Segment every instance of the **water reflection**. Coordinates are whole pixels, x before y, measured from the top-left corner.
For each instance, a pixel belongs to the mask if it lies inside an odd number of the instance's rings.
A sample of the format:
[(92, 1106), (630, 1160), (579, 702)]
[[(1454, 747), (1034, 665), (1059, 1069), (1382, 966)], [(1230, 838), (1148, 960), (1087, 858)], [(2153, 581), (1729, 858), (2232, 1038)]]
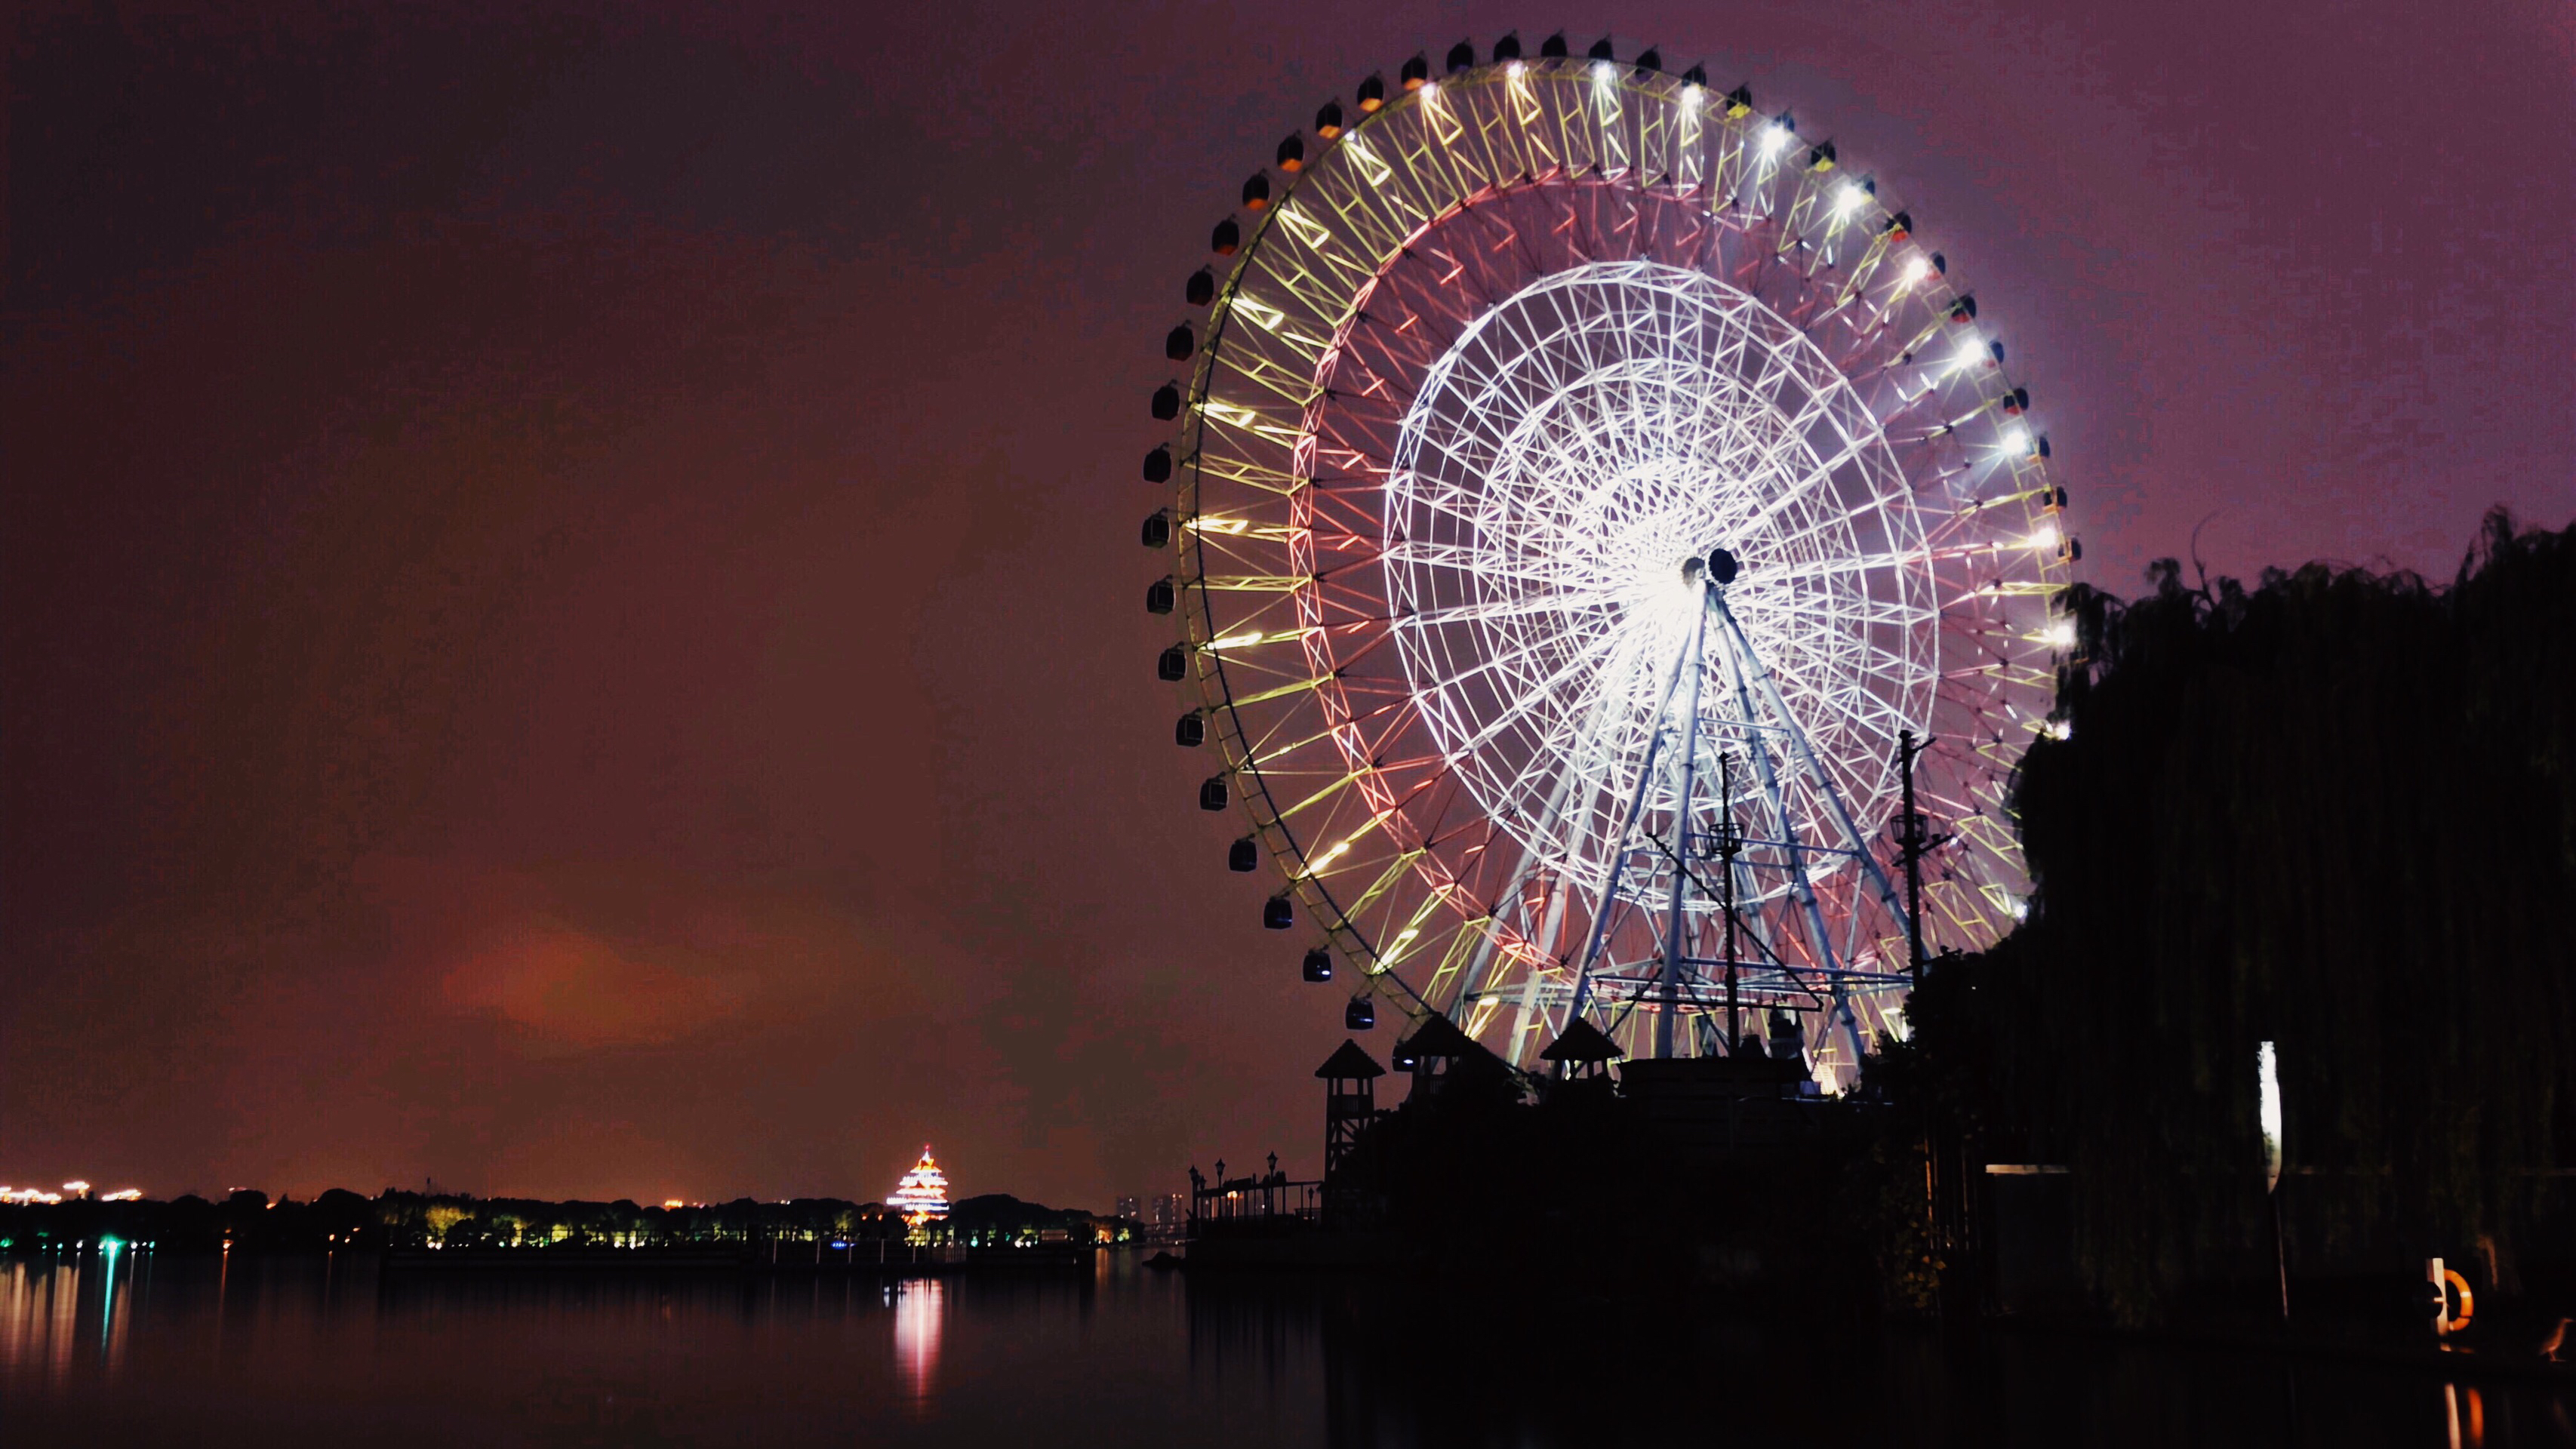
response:
[(111, 1373), (123, 1364), (140, 1269), (137, 1258), (121, 1247), (96, 1256), (0, 1261), (0, 1387), (15, 1391), (33, 1382), (60, 1387), (73, 1377), (76, 1359), (94, 1360)]
[(2510, 1446), (2576, 1442), (2556, 1384), (2460, 1380), (2320, 1359), (2282, 1360), (2033, 1332), (1944, 1337), (1751, 1322), (1654, 1322), (1604, 1304), (1540, 1307), (1348, 1282), (1190, 1280), (1107, 1259), (1095, 1275), (989, 1272), (889, 1286), (864, 1275), (611, 1272), (389, 1273), (368, 1260), (183, 1259), (133, 1255), (0, 1261), (0, 1415), (10, 1443), (70, 1432), (89, 1444), (208, 1442), (207, 1424), (296, 1425), (292, 1439), (403, 1445), (473, 1443), (1206, 1445), (1293, 1449), (1593, 1446), (1602, 1442), (1904, 1446), (2097, 1444)]
[(940, 1279), (930, 1278), (890, 1286), (889, 1291), (894, 1301), (893, 1339), (895, 1356), (908, 1396), (918, 1402), (928, 1402), (934, 1395), (947, 1288)]
[[(107, 1372), (112, 1377), (122, 1365), (126, 1335), (130, 1325), (131, 1312), (118, 1312), (120, 1292), (129, 1299), (133, 1293), (130, 1256), (121, 1244), (110, 1239), (100, 1256), (101, 1287), (100, 1291), (101, 1349)], [(121, 1265), (128, 1268), (121, 1284), (119, 1270)]]
[(1206, 1424), (1230, 1424), (1229, 1449), (1319, 1445), (1321, 1386), (1311, 1346), (1265, 1386), (1215, 1366), (1194, 1372), (1182, 1284), (1114, 1258), (1094, 1274), (988, 1272), (890, 1287), (865, 1274), (738, 1274), (726, 1271), (488, 1272), (383, 1270), (371, 1259), (128, 1257), (111, 1267), (99, 1258), (0, 1262), (0, 1440), (36, 1442), (60, 1432), (90, 1444), (210, 1442), (207, 1424), (245, 1425), (233, 1442), (263, 1442), (247, 1426), (293, 1423), (297, 1442), (702, 1444), (1024, 1444), (1037, 1423), (1051, 1446), (1197, 1443)]

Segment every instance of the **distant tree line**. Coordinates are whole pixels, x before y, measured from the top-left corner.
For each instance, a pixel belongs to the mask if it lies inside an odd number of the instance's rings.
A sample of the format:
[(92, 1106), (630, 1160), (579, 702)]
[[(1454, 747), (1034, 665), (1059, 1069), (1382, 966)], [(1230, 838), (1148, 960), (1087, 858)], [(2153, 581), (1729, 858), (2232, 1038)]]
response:
[(1087, 1243), (1103, 1240), (1128, 1241), (1141, 1238), (1142, 1224), (1130, 1219), (1098, 1216), (1081, 1209), (1056, 1209), (1001, 1193), (965, 1198), (954, 1204), (944, 1226), (949, 1237), (973, 1246), (1004, 1246), (1056, 1241)]
[[(664, 1206), (618, 1201), (551, 1201), (388, 1189), (373, 1198), (334, 1188), (305, 1203), (244, 1189), (217, 1203), (191, 1194), (170, 1201), (78, 1199), (54, 1204), (0, 1205), (0, 1250), (25, 1253), (115, 1239), (168, 1251), (308, 1251), (446, 1248), (675, 1248), (798, 1242), (901, 1242), (910, 1230), (901, 1216), (880, 1203), (821, 1198)], [(943, 1231), (995, 1243), (1044, 1239), (1052, 1230), (1083, 1242), (1134, 1227), (1074, 1209), (1055, 1209), (1000, 1194), (960, 1202)]]
[(2255, 1067), (2259, 1042), (2275, 1042), (2285, 1121), (2284, 1199), (2295, 1270), (2398, 1272), (2435, 1253), (2468, 1260), (2510, 1292), (2526, 1269), (2569, 1257), (2560, 1171), (2576, 1157), (2576, 532), (2521, 531), (2497, 512), (2452, 581), (2323, 564), (2266, 573), (2252, 589), (2159, 562), (2134, 602), (2078, 584), (2067, 594), (2080, 645), (2059, 686), (2063, 735), (2030, 746), (2011, 796), (2034, 882), (2028, 921), (1991, 951), (1935, 969), (1909, 1008), (1915, 1036), (1879, 1065), (1880, 1084), (1929, 1102), (1987, 1158), (2068, 1166), (2080, 1273), (2097, 1305), (2131, 1321), (2158, 1316), (2188, 1284), (2271, 1272)]

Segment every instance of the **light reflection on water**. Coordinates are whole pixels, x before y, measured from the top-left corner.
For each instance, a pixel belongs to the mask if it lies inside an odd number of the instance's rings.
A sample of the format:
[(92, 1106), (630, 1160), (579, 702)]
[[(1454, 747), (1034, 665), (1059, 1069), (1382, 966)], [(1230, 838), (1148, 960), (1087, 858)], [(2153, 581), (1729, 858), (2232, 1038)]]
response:
[(867, 1275), (703, 1272), (430, 1272), (381, 1269), (370, 1259), (128, 1257), (112, 1268), (98, 1256), (0, 1260), (0, 1443), (32, 1442), (57, 1432), (90, 1444), (353, 1441), (374, 1444), (1025, 1444), (1034, 1422), (1048, 1445), (1197, 1443), (1195, 1425), (1229, 1422), (1250, 1449), (1321, 1444), (1321, 1373), (1313, 1353), (1287, 1378), (1252, 1379), (1192, 1361), (1184, 1285), (1114, 1257), (1089, 1274), (995, 1272), (886, 1285)]
[(1530, 1312), (1352, 1284), (1188, 1282), (1112, 1257), (1089, 1275), (988, 1272), (887, 1286), (867, 1277), (677, 1273), (402, 1273), (362, 1260), (205, 1260), (127, 1255), (0, 1260), (0, 1430), (12, 1444), (68, 1434), (87, 1444), (356, 1441), (374, 1444), (783, 1444), (1348, 1446), (1587, 1446), (1608, 1442), (1890, 1446), (2348, 1444), (2509, 1446), (2576, 1443), (2576, 1424), (2556, 1385), (2465, 1381), (2318, 1359), (2297, 1362), (2025, 1333), (1968, 1338), (1801, 1333), (1750, 1324), (1647, 1327), (1619, 1313)]
[(933, 1398), (947, 1285), (937, 1279), (924, 1279), (889, 1286), (889, 1292), (895, 1295), (894, 1348), (908, 1396), (916, 1402), (926, 1402)]
[(102, 1376), (113, 1378), (123, 1366), (137, 1289), (137, 1256), (120, 1246), (104, 1253), (66, 1259), (0, 1263), (0, 1393), (16, 1389), (32, 1378), (59, 1389), (70, 1381), (81, 1336), (86, 1333)]

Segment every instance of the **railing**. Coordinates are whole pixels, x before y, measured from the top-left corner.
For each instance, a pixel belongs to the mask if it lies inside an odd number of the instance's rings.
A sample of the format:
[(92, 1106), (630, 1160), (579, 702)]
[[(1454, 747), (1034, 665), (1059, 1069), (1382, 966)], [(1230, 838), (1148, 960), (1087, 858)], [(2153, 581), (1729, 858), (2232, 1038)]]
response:
[(1280, 1171), (1208, 1182), (1193, 1170), (1189, 1228), (1192, 1238), (1212, 1228), (1219, 1232), (1256, 1229), (1263, 1225), (1284, 1228), (1293, 1223), (1319, 1221), (1322, 1211), (1322, 1183), (1317, 1180), (1292, 1180)]

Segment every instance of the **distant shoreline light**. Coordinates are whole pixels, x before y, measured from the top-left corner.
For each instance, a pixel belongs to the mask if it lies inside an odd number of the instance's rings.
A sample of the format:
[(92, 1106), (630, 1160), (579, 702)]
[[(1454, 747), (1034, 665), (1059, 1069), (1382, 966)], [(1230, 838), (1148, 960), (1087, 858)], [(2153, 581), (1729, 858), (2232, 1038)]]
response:
[[(0, 1183), (0, 1205), (51, 1205), (87, 1197), (92, 1194), (92, 1183), (77, 1179), (63, 1183), (61, 1193), (35, 1188), (20, 1188)], [(140, 1201), (144, 1195), (142, 1189), (130, 1187), (98, 1195), (98, 1200), (107, 1202)]]

